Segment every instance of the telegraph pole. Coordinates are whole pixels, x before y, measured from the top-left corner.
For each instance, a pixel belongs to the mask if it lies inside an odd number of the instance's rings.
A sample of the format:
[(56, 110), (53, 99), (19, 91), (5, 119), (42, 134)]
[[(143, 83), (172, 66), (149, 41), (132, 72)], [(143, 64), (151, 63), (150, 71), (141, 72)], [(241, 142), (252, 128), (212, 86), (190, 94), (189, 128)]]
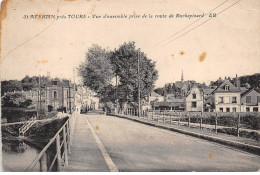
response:
[(138, 49), (138, 117), (141, 117), (141, 109), (140, 94), (140, 49)]
[[(41, 110), (41, 87), (40, 82), (41, 84), (41, 76), (39, 74), (39, 96), (40, 102), (39, 110), (40, 112)], [(39, 114), (39, 113), (38, 111), (38, 116)]]
[(69, 82), (69, 103), (70, 115), (71, 113), (71, 94), (70, 81)]

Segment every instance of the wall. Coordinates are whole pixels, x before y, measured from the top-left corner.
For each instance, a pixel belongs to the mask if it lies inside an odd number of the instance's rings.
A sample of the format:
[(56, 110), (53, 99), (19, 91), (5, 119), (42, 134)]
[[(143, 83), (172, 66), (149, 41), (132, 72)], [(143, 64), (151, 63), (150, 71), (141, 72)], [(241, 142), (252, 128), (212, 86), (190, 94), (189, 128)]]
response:
[[(190, 93), (189, 94), (186, 98), (186, 111), (191, 112), (202, 112), (203, 110), (203, 97), (198, 88), (196, 87), (197, 88), (192, 88)], [(196, 102), (196, 108), (193, 108), (192, 106), (192, 102)], [(193, 95), (191, 94), (196, 94), (196, 99), (193, 99)]]
[[(257, 98), (259, 95), (260, 97), (260, 94), (254, 90), (253, 90), (241, 99), (241, 104), (252, 105), (256, 105), (256, 107), (259, 102), (260, 104), (260, 100), (258, 103)], [(246, 103), (246, 98), (247, 96), (251, 96), (251, 103)]]
[[(226, 93), (215, 93), (214, 96), (214, 100), (215, 108), (216, 112), (220, 112), (220, 109), (218, 108), (223, 108), (223, 112), (227, 112), (226, 109), (226, 108), (230, 108), (230, 112), (234, 112), (232, 108), (236, 108), (236, 112), (240, 112), (240, 92), (230, 92)], [(219, 103), (219, 97), (224, 97), (224, 101), (223, 103)], [(237, 98), (237, 102), (236, 103), (232, 103), (232, 97), (236, 97)]]

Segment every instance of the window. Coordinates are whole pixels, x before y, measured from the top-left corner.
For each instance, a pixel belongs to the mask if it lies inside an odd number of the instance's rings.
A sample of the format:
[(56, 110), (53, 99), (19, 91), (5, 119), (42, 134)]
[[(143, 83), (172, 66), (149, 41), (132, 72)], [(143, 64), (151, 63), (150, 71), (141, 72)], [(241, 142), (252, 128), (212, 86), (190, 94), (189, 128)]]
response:
[(246, 96), (246, 103), (251, 103), (251, 96)]
[(219, 97), (219, 103), (223, 103), (224, 102), (224, 98), (223, 97)]
[(222, 112), (223, 112), (223, 108), (219, 108), (219, 111)]
[(69, 91), (67, 89), (67, 98), (69, 98)]
[(236, 97), (232, 97), (232, 103), (237, 103), (237, 98)]
[(196, 99), (196, 94), (194, 94), (196, 93), (192, 94), (192, 99)]
[(229, 85), (225, 85), (225, 91), (229, 91)]
[(250, 108), (248, 107), (246, 107), (246, 112), (250, 112)]
[(260, 103), (260, 96), (257, 96), (257, 103)]
[(233, 107), (232, 110), (234, 112), (236, 112), (236, 107)]
[(258, 107), (253, 107), (253, 112), (258, 112)]
[(57, 99), (57, 93), (58, 92), (54, 91), (54, 99)]
[(226, 112), (230, 112), (230, 108), (226, 108)]
[(196, 102), (192, 102), (192, 108), (196, 108), (197, 107), (197, 103)]
[(57, 81), (53, 81), (53, 85), (57, 85)]

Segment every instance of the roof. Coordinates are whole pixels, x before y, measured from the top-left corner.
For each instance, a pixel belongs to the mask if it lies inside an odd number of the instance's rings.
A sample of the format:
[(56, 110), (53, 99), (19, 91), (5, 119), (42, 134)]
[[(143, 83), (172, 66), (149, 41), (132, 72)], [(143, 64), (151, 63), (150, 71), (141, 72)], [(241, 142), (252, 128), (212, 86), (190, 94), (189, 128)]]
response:
[(181, 105), (179, 104), (184, 104), (185, 103), (184, 100), (180, 103), (172, 102), (156, 102), (152, 105), (156, 107), (162, 106), (166, 106), (173, 107)]
[(258, 93), (260, 93), (253, 88), (250, 88), (252, 89), (249, 89), (243, 93), (241, 93), (241, 97), (243, 97), (250, 93), (250, 92), (255, 91)]
[(244, 87), (240, 87), (241, 94), (242, 94), (249, 90), (248, 88)]
[(203, 89), (204, 94), (212, 94), (212, 92), (216, 89)]
[(191, 90), (196, 88), (200, 91), (198, 92), (201, 92), (197, 85), (198, 84), (194, 84), (193, 86), (188, 92), (186, 96), (186, 97), (193, 91)]
[(155, 97), (164, 97), (159, 94), (153, 91), (154, 92), (151, 92), (150, 96)]
[[(220, 93), (235, 92), (240, 92), (240, 90), (232, 84), (229, 80), (225, 80), (222, 84), (215, 89), (212, 93)], [(229, 86), (229, 90), (225, 90), (225, 86), (227, 85)]]

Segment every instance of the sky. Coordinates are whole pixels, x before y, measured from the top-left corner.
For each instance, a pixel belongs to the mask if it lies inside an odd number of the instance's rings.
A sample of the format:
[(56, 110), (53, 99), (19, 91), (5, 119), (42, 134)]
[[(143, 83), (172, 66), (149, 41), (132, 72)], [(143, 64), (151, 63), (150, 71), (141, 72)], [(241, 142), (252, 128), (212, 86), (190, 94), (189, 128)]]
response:
[[(155, 87), (160, 87), (167, 83), (179, 81), (183, 70), (185, 80), (194, 80), (198, 82), (207, 82), (228, 76), (232, 77), (260, 73), (260, 0), (242, 0), (236, 3), (239, 0), (123, 0), (119, 1), (113, 0), (76, 0), (72, 1), (56, 0), (10, 0), (7, 4), (7, 15), (2, 22), (1, 39), (1, 79), (21, 79), (26, 75), (47, 75), (48, 70), (52, 77), (69, 78), (73, 79), (73, 69), (79, 66), (84, 61), (87, 50), (94, 43), (110, 50), (117, 48), (125, 42), (136, 41), (136, 47), (141, 49), (150, 59), (156, 62), (156, 68), (160, 74)], [(86, 15), (91, 17), (83, 19), (61, 19), (57, 20), (47, 19), (23, 19), (24, 15), (57, 15), (57, 10), (59, 15)], [(212, 13), (224, 12), (211, 19), (206, 15), (202, 18), (169, 18), (169, 14), (205, 14), (218, 6)], [(106, 15), (140, 15), (140, 18), (125, 19), (120, 18), (114, 19), (92, 18), (92, 15)], [(155, 15), (164, 15), (168, 18), (155, 18)], [(145, 14), (154, 18), (141, 18)], [(76, 81), (81, 80), (76, 74)], [(183, 30), (182, 29), (191, 24), (192, 25)]]

